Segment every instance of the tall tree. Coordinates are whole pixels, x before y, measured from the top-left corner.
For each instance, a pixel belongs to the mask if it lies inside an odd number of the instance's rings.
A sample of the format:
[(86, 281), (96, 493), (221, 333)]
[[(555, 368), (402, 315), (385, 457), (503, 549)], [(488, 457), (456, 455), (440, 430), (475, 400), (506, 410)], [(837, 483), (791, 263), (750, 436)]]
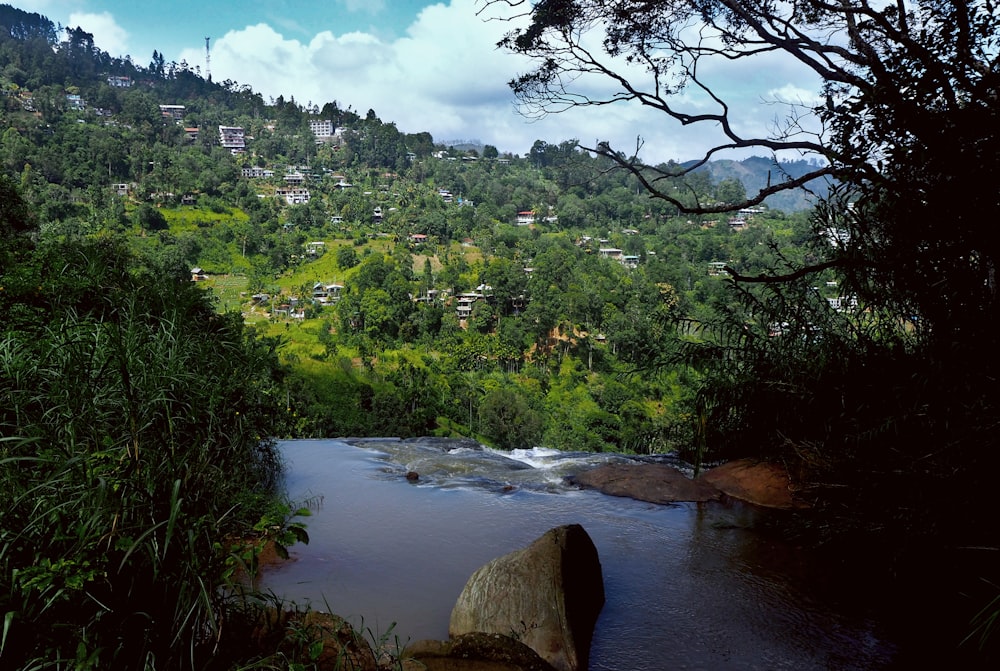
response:
[[(987, 479), (999, 464), (995, 428), (1000, 419), (1000, 402), (995, 391), (1000, 326), (1000, 242), (991, 229), (1000, 212), (998, 191), (980, 187), (982, 176), (1000, 174), (1000, 60), (996, 47), (1000, 15), (992, 0), (916, 0), (895, 2), (802, 0), (750, 2), (743, 0), (491, 0), (486, 7), (522, 22), (500, 44), (535, 59), (536, 67), (510, 83), (529, 113), (545, 114), (569, 108), (624, 103), (644, 105), (681, 127), (719, 130), (723, 138), (692, 165), (649, 166), (638, 157), (641, 143), (629, 154), (603, 143), (591, 149), (633, 174), (652, 196), (689, 213), (732, 211), (821, 176), (835, 179), (839, 189), (816, 210), (813, 248), (797, 261), (776, 253), (768, 271), (728, 268), (740, 304), (727, 307), (722, 325), (703, 325), (702, 334), (715, 333), (714, 347), (686, 345), (715, 361), (701, 393), (700, 426), (717, 428), (716, 438), (744, 451), (747, 445), (786, 445), (786, 455), (849, 480), (854, 486), (838, 490), (843, 509), (873, 511), (870, 527), (884, 530), (887, 517), (911, 534), (930, 533), (955, 543), (991, 547), (998, 541), (988, 514)], [(766, 136), (747, 135), (725, 90), (712, 87), (711, 73), (725, 63), (761, 64), (776, 53), (818, 78), (819, 104), (790, 106), (783, 124)], [(774, 179), (740, 203), (681, 198), (669, 189), (670, 178), (734, 151), (811, 153), (821, 159), (799, 178)], [(835, 273), (845, 300), (838, 313), (814, 289), (828, 272)], [(950, 504), (934, 511), (923, 495), (930, 486)], [(531, 156), (540, 165), (548, 155), (536, 143)], [(610, 94), (600, 97), (602, 78), (612, 85)]]

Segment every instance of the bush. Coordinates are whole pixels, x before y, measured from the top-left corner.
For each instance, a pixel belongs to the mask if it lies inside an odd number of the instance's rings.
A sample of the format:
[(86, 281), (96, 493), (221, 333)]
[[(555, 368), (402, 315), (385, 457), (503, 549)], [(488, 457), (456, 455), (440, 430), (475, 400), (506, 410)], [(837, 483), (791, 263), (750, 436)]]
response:
[(62, 256), (60, 284), (32, 297), (34, 311), (0, 336), (0, 505), (6, 514), (0, 532), (0, 610), (5, 616), (0, 656), (4, 668), (189, 668), (207, 660), (223, 619), (224, 584), (232, 539), (251, 533), (258, 514), (273, 502), (280, 462), (274, 444), (262, 436), (273, 420), (276, 364), (272, 346), (247, 334), (238, 316), (215, 315), (204, 293), (192, 283), (164, 280), (152, 273), (126, 269), (134, 264), (116, 244), (88, 244), (38, 252), (34, 258)]

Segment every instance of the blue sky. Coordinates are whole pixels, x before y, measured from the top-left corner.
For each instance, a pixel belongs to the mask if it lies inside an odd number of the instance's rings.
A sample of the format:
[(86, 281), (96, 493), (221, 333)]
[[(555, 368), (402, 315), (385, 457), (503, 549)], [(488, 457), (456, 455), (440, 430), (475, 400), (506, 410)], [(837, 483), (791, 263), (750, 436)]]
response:
[[(362, 114), (371, 109), (404, 132), (430, 131), (436, 141), (475, 139), (523, 155), (537, 138), (554, 143), (577, 138), (584, 146), (603, 140), (630, 154), (639, 135), (644, 141), (643, 157), (651, 162), (697, 158), (715, 139), (704, 130), (688, 132), (637, 106), (620, 105), (575, 110), (532, 121), (519, 114), (506, 82), (530, 66), (524, 59), (494, 48), (510, 25), (476, 16), (483, 0), (327, 0), (323, 2), (300, 0), (177, 0), (149, 2), (134, 0), (0, 0), (25, 10), (38, 12), (65, 26), (80, 27), (94, 34), (97, 46), (115, 56), (130, 54), (136, 63), (147, 65), (155, 48), (168, 60), (205, 67), (205, 36), (211, 37), (211, 71), (214, 81), (232, 80), (252, 87), (266, 98), (281, 96), (319, 105), (333, 100)], [(787, 60), (777, 58), (718, 72), (715, 87), (729, 94), (738, 127), (755, 135), (767, 134), (779, 111), (761, 101), (807, 99), (818, 90), (817, 83)], [(700, 101), (690, 100), (691, 109), (697, 109)]]

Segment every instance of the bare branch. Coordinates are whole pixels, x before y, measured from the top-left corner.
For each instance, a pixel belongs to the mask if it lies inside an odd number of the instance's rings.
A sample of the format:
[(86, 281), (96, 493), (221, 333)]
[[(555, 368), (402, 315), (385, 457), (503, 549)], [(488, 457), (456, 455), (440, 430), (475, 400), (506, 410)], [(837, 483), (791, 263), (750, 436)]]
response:
[(790, 273), (778, 275), (768, 275), (746, 276), (741, 274), (728, 265), (724, 266), (723, 270), (729, 274), (731, 279), (736, 282), (751, 283), (777, 284), (790, 282), (806, 276), (818, 273), (831, 268), (840, 267), (846, 265), (844, 259), (837, 259), (821, 263), (803, 267)]

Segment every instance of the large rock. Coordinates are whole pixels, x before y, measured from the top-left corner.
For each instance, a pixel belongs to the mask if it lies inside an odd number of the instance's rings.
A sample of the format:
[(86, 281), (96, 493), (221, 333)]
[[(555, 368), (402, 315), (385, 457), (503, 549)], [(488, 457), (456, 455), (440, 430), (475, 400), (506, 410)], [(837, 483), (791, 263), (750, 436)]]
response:
[(451, 614), (449, 634), (455, 638), (475, 631), (508, 636), (526, 645), (559, 671), (587, 670), (594, 625), (605, 601), (602, 571), (597, 551), (591, 539), (582, 526), (573, 524), (551, 529), (526, 548), (495, 559), (476, 571), (466, 584)]
[(717, 488), (706, 482), (693, 480), (678, 470), (667, 465), (657, 464), (616, 463), (602, 465), (569, 478), (571, 483), (584, 488), (595, 489), (606, 494), (631, 498), (643, 501), (662, 504), (678, 502), (701, 502), (721, 499), (721, 493)]
[(786, 469), (778, 464), (748, 459), (740, 459), (715, 467), (701, 475), (698, 480), (717, 488), (729, 496), (764, 507), (787, 509), (807, 507), (806, 504), (795, 498), (793, 484)]

